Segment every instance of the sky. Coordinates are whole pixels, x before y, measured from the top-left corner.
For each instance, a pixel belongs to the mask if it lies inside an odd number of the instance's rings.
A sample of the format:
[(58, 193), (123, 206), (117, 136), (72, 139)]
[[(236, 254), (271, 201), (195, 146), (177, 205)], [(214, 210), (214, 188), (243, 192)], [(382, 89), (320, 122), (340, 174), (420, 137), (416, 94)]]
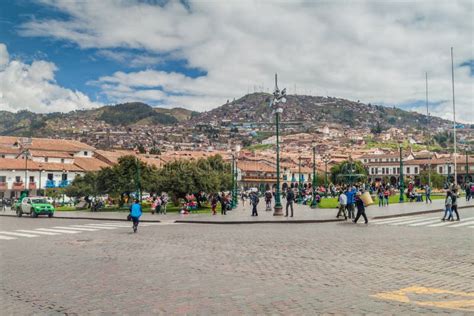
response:
[(280, 88), (286, 87), (290, 94), (329, 96), (389, 106), (426, 113), (425, 73), (428, 74), (429, 114), (453, 120), (453, 111), (451, 81), (451, 46), (454, 54), (456, 121), (474, 123), (473, 87), (474, 69), (473, 42), (473, 0), (378, 1), (350, 0), (321, 1), (233, 0), (227, 1), (89, 0), (2, 0), (0, 4), (0, 110), (16, 111), (25, 109), (36, 112), (64, 112), (110, 104), (137, 101), (160, 107), (181, 107), (199, 111), (206, 111), (255, 91), (272, 92), (274, 85), (274, 74), (278, 73)]

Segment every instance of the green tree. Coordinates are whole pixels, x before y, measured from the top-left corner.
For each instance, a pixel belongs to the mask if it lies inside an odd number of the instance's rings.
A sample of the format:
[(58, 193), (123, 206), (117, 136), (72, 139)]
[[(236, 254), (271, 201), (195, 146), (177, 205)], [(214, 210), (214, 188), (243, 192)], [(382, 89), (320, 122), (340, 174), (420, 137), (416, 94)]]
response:
[(88, 172), (83, 176), (78, 176), (73, 180), (71, 184), (65, 188), (65, 193), (67, 196), (79, 198), (87, 196), (95, 196), (99, 194), (97, 187), (97, 178), (98, 172)]
[[(445, 177), (432, 170), (431, 175), (431, 183), (433, 188), (437, 188), (439, 189), (443, 188), (446, 181)], [(427, 170), (424, 170), (420, 172), (420, 180), (423, 185), (428, 183), (429, 175)]]

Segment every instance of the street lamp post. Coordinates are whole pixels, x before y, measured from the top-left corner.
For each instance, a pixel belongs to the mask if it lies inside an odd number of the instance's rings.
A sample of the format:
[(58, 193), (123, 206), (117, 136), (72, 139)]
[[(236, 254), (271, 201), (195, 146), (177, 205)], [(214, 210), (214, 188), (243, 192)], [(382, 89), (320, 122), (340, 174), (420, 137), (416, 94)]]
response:
[(140, 162), (138, 156), (136, 158), (136, 190), (138, 195), (138, 199), (141, 204), (142, 199), (141, 188), (141, 181), (140, 166)]
[(277, 84), (277, 74), (275, 74), (275, 89), (273, 93), (272, 107), (275, 114), (276, 128), (276, 171), (277, 181), (275, 199), (274, 216), (283, 216), (280, 192), (280, 158), (279, 135), (279, 125), (280, 115), (283, 111), (283, 108), (278, 103), (286, 103), (286, 88), (280, 91)]
[(325, 155), (323, 158), (323, 162), (325, 163), (325, 195), (327, 198), (328, 186), (328, 171), (327, 169), (329, 161), (330, 163), (331, 157), (329, 155)]
[(400, 193), (399, 202), (402, 203), (404, 202), (404, 185), (403, 166), (402, 150), (402, 146), (400, 143), (399, 147), (399, 151), (400, 169), (400, 176), (399, 187)]
[(301, 159), (302, 161), (301, 152), (300, 155), (298, 158), (298, 172), (299, 176), (298, 181), (298, 203), (301, 203), (302, 201), (302, 186), (303, 186), (302, 182), (301, 165)]
[(465, 153), (465, 164), (466, 162), (465, 169), (465, 178), (464, 185), (467, 186), (468, 179), (469, 175), (468, 172), (469, 174), (468, 156), (468, 152), (466, 148)]
[(232, 174), (232, 193), (231, 208), (234, 209), (236, 208), (238, 204), (237, 191), (237, 178), (238, 174), (237, 169), (237, 158), (236, 156), (238, 152), (238, 148), (236, 147), (234, 151), (233, 149), (232, 156), (232, 166), (231, 170)]
[(312, 208), (316, 208), (317, 207), (316, 194), (317, 194), (316, 189), (317, 184), (316, 165), (316, 145), (315, 141), (312, 145), (313, 157), (313, 165), (312, 184), (312, 201), (311, 206)]

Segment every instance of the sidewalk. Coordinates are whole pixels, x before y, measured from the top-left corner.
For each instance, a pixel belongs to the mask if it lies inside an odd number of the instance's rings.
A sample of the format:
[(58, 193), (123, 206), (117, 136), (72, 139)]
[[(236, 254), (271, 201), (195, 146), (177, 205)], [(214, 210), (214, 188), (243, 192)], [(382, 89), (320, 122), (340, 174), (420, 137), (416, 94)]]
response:
[[(273, 216), (273, 210), (266, 212), (264, 203), (259, 204), (258, 212), (259, 217), (251, 217), (251, 208), (247, 201), (245, 208), (240, 205), (234, 210), (227, 212), (227, 215), (195, 214), (191, 214), (183, 215), (175, 213), (169, 213), (165, 215), (153, 215), (149, 213), (144, 213), (140, 220), (144, 222), (167, 222), (190, 223), (213, 224), (250, 224), (273, 223), (316, 223), (340, 221), (344, 219), (336, 219), (337, 209), (312, 209), (308, 206), (300, 205), (295, 205), (294, 217)], [(372, 219), (378, 219), (441, 212), (444, 210), (444, 200), (434, 200), (432, 204), (427, 204), (423, 202), (409, 202), (401, 204), (397, 203), (384, 207), (379, 207), (376, 205), (368, 206), (366, 212), (367, 216)], [(116, 221), (125, 221), (127, 216), (128, 212), (100, 212), (78, 211), (57, 211), (54, 218), (75, 219), (99, 220)], [(474, 208), (474, 201), (467, 202), (463, 199), (459, 199), (458, 204), (458, 209), (467, 208)], [(10, 211), (0, 211), (0, 216), (16, 216), (14, 212)]]

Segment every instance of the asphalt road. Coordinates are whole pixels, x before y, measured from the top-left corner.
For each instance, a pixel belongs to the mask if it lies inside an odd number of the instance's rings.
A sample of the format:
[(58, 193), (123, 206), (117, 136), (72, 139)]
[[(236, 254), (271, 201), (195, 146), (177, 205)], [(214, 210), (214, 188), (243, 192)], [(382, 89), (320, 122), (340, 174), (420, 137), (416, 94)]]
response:
[(474, 313), (474, 212), (470, 209), (461, 211), (462, 222), (433, 226), (442, 222), (432, 214), (355, 225), (347, 222), (316, 224), (267, 224), (239, 225), (167, 224), (143, 226), (134, 235), (128, 222), (112, 223), (84, 220), (14, 218), (0, 217), (0, 296), (3, 315), (50, 314), (119, 314), (138, 315), (161, 314), (222, 314), (231, 315), (254, 314), (320, 314), (324, 313), (347, 314), (417, 314), (452, 313), (465, 314)]

